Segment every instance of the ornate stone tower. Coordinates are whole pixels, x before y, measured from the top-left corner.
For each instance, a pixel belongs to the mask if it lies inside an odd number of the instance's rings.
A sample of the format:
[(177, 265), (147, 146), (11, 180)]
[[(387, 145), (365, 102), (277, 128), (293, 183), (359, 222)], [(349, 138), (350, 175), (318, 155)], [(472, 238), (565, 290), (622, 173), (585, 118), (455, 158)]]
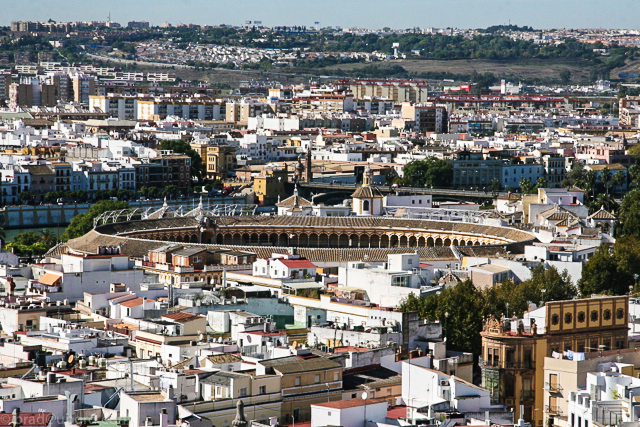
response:
[(312, 165), (312, 158), (311, 147), (309, 147), (307, 152), (306, 155), (306, 170), (305, 168), (306, 176), (306, 182), (312, 182), (313, 180)]

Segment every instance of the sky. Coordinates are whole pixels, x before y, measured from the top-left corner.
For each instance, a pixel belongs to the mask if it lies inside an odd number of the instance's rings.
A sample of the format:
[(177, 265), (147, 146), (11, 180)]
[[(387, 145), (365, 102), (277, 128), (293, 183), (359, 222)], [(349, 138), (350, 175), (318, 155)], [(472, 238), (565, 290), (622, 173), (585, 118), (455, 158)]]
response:
[(543, 29), (560, 28), (617, 28), (640, 29), (640, 0), (314, 0), (102, 0), (0, 0), (0, 25), (9, 25), (11, 21), (23, 20), (44, 21), (51, 19), (59, 22), (70, 21), (104, 21), (111, 12), (111, 20), (123, 24), (132, 20), (147, 21), (156, 26), (166, 21), (172, 24), (185, 23), (216, 25), (222, 24), (241, 25), (248, 21), (260, 20), (265, 26), (288, 25), (301, 25), (312, 26), (316, 20), (323, 26), (361, 27), (373, 29), (388, 27), (399, 29), (417, 27), (485, 28), (489, 26), (509, 23)]

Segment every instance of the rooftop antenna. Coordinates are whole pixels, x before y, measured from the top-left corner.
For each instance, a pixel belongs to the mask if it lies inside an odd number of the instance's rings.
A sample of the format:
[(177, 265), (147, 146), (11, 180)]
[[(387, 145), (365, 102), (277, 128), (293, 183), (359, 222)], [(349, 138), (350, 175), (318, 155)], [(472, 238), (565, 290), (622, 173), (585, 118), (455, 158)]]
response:
[(107, 22), (110, 23), (111, 21), (110, 12), (108, 13)]

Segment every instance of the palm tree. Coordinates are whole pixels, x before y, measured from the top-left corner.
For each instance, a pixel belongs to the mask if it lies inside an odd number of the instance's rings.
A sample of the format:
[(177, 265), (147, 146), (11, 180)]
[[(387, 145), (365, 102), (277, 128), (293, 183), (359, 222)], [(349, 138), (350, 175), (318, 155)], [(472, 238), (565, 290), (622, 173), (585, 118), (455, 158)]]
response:
[(613, 175), (612, 180), (613, 185), (617, 187), (619, 186), (620, 188), (620, 194), (622, 198), (622, 187), (626, 180), (626, 176), (624, 172), (622, 171), (618, 171)]
[(634, 165), (631, 165), (628, 171), (630, 178), (631, 182), (634, 183), (637, 187), (638, 183), (639, 182), (637, 182), (640, 177), (640, 165), (636, 164), (632, 164)]
[(584, 188), (587, 192), (587, 193), (591, 192), (591, 198), (595, 197), (594, 196), (595, 185), (597, 180), (597, 172), (593, 170), (590, 169), (585, 172), (583, 177), (584, 183)]
[(41, 232), (42, 241), (49, 246), (53, 246), (56, 243), (57, 239), (56, 234), (50, 229), (42, 229)]
[(612, 179), (612, 175), (608, 167), (605, 166), (600, 172), (600, 180), (604, 185), (608, 196), (609, 192), (609, 183), (610, 185)]

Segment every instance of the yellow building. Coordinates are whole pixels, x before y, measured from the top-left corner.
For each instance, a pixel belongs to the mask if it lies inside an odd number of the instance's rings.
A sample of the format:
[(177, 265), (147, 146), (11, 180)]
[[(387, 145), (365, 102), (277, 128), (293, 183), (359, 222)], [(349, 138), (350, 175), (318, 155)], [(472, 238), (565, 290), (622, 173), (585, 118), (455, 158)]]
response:
[(217, 144), (213, 145), (208, 145), (206, 155), (202, 157), (206, 164), (206, 176), (210, 179), (223, 179), (227, 177), (230, 172), (235, 170), (237, 166), (236, 152), (235, 147), (227, 144)]
[(258, 362), (256, 369), (257, 375), (279, 375), (281, 379), (282, 407), (282, 415), (281, 422), (300, 421), (310, 420), (311, 414), (310, 406), (313, 404), (342, 399), (342, 364), (326, 358), (315, 356), (308, 354), (285, 357)]
[(285, 185), (288, 180), (288, 172), (286, 163), (283, 163), (283, 166), (270, 167), (263, 170), (259, 176), (254, 177), (253, 184), (253, 188), (259, 203), (264, 205), (275, 204), (278, 200), (278, 198), (285, 198), (287, 194), (285, 189)]
[[(545, 357), (557, 357), (566, 351), (581, 353), (627, 348), (628, 296), (614, 297), (596, 297), (588, 299), (549, 302), (543, 307), (530, 309), (520, 320), (516, 317), (499, 319), (493, 316), (485, 321), (482, 333), (482, 351), (479, 363), (482, 370), (482, 385), (491, 392), (492, 403), (500, 403), (514, 408), (516, 419), (521, 418), (535, 426), (542, 426), (550, 415), (557, 415), (559, 388), (551, 381), (546, 381), (544, 374)], [(551, 392), (545, 400), (544, 387), (548, 387)], [(520, 405), (524, 406), (524, 414), (520, 414)]]

